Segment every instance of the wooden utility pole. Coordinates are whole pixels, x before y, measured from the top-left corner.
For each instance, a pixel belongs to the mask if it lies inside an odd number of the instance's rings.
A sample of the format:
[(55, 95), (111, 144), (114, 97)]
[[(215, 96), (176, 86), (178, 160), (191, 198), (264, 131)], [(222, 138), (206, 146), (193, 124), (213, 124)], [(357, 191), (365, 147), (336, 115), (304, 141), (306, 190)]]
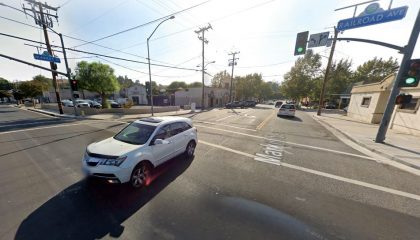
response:
[(322, 108), (324, 104), (324, 98), (326, 85), (329, 75), (331, 67), (336, 44), (338, 32), (338, 31), (335, 26), (334, 29), (334, 36), (330, 53), (328, 60), (328, 61), (325, 74), (324, 79), (322, 86), (319, 103), (317, 115), (320, 116), (322, 111)]
[(202, 65), (201, 63), (202, 71), (202, 93), (201, 106), (201, 110), (204, 110), (205, 106), (204, 105), (204, 94), (205, 90), (204, 81), (205, 68), (204, 63), (205, 57), (205, 44), (208, 44), (208, 40), (206, 39), (205, 38), (204, 33), (205, 35), (205, 31), (207, 31), (210, 29), (212, 29), (212, 27), (209, 23), (208, 26), (200, 28), (194, 32), (199, 35), (198, 37), (202, 42)]
[[(36, 24), (42, 26), (43, 30), (48, 53), (51, 57), (53, 54), (52, 49), (50, 44), (47, 30), (47, 26), (52, 27), (53, 26), (52, 17), (54, 17), (57, 21), (58, 17), (57, 14), (53, 15), (48, 12), (51, 11), (57, 12), (58, 8), (51, 7), (45, 3), (43, 3), (31, 0), (24, 0), (31, 5), (30, 9), (23, 7), (24, 11), (28, 10), (33, 12), (33, 16)], [(57, 84), (57, 73), (53, 72), (52, 73), (53, 84), (54, 88), (57, 102), (60, 115), (63, 114), (63, 110), (59, 90)], [(54, 62), (50, 62), (50, 68), (53, 70), (57, 70), (57, 66)], [(38, 8), (38, 11), (35, 9)]]
[(232, 55), (232, 59), (229, 59), (229, 64), (227, 65), (232, 66), (231, 77), (230, 87), (229, 102), (232, 102), (232, 98), (233, 82), (234, 66), (237, 65), (237, 60), (239, 60), (239, 58), (235, 58), (236, 54), (237, 54), (241, 53), (239, 51), (237, 52), (232, 52), (227, 55)]

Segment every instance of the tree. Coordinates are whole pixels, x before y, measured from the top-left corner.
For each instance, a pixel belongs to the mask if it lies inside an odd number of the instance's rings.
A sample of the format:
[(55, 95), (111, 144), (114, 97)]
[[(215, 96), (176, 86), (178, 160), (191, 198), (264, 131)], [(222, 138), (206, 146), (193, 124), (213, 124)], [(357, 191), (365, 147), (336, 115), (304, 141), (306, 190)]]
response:
[(375, 57), (374, 59), (368, 61), (357, 67), (357, 69), (354, 74), (353, 82), (359, 82), (363, 81), (363, 83), (372, 83), (382, 81), (386, 77), (391, 74), (396, 73), (399, 66), (397, 60), (391, 57), (387, 60), (380, 58)]
[(267, 82), (261, 82), (258, 91), (258, 99), (262, 100), (271, 99), (272, 99), (274, 94), (271, 84)]
[(34, 84), (38, 84), (41, 87), (42, 91), (48, 91), (49, 89), (52, 85), (52, 80), (45, 77), (46, 76), (41, 75), (37, 75), (33, 77), (33, 82)]
[(211, 81), (211, 86), (217, 88), (226, 88), (226, 85), (225, 87), (224, 83), (228, 82), (230, 86), (231, 75), (225, 70), (215, 74)]
[(109, 65), (103, 64), (99, 62), (94, 62), (90, 63), (83, 61), (78, 63), (75, 71), (76, 73), (76, 79), (78, 80), (79, 88), (98, 93), (102, 97), (102, 106), (108, 106), (106, 99), (107, 95), (119, 90), (119, 84), (113, 70)]
[(184, 81), (174, 81), (172, 82), (168, 85), (167, 90), (170, 92), (174, 92), (178, 90), (180, 88), (184, 89), (188, 88), (187, 82), (186, 84)]
[(202, 83), (200, 82), (194, 82), (187, 85), (188, 88), (193, 88), (202, 87)]
[(236, 99), (239, 100), (247, 100), (247, 99), (260, 97), (261, 95), (260, 89), (263, 82), (261, 74), (253, 73), (255, 74), (249, 74), (244, 77), (235, 77), (235, 83)]
[(127, 76), (119, 76), (118, 75), (117, 80), (121, 88), (120, 93), (123, 97), (127, 97), (126, 89), (132, 87), (134, 84), (133, 80), (128, 78)]
[(9, 99), (12, 95), (12, 94), (5, 90), (0, 90), (0, 98), (8, 98)]
[(13, 84), (9, 82), (9, 81), (5, 79), (0, 77), (0, 90), (9, 90), (13, 89)]
[(346, 59), (340, 59), (338, 62), (334, 61), (331, 67), (329, 78), (327, 82), (326, 91), (326, 96), (330, 95), (331, 94), (340, 94), (344, 92), (352, 82), (352, 78), (353, 72), (351, 69), (352, 63), (350, 60)]
[(38, 82), (31, 81), (27, 81), (19, 84), (18, 88), (24, 99), (25, 98), (31, 98), (33, 103), (35, 104), (33, 100), (34, 98), (39, 96), (42, 95), (42, 86), (37, 83)]
[(321, 73), (320, 69), (321, 65), (321, 56), (318, 54), (314, 54), (312, 50), (308, 50), (304, 56), (299, 58), (295, 61), (295, 65), (291, 69), (291, 70), (284, 75), (284, 81), (282, 82), (280, 92), (285, 96), (293, 99), (298, 100), (304, 97), (311, 95), (315, 81), (320, 75)]

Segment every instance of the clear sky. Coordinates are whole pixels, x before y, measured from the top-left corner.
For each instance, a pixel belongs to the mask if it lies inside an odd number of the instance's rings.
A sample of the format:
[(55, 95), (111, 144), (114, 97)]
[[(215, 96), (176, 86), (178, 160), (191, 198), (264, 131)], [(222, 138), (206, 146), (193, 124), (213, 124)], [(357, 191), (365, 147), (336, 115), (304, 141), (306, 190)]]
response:
[[(217, 61), (206, 68), (211, 75), (223, 70), (232, 71), (228, 64), (228, 53), (232, 51), (240, 51), (238, 63), (234, 75), (243, 75), (256, 72), (261, 73), (266, 81), (282, 81), (284, 75), (294, 63), (297, 57), (293, 56), (296, 33), (308, 30), (310, 34), (328, 31), (341, 19), (353, 17), (353, 9), (334, 11), (334, 9), (361, 2), (354, 0), (324, 0), (320, 1), (306, 0), (209, 0), (205, 4), (176, 15), (175, 19), (167, 21), (160, 26), (150, 41), (150, 51), (152, 62), (196, 69), (201, 62), (201, 42), (194, 31), (210, 23), (213, 28), (206, 32), (206, 38), (209, 42), (205, 47), (205, 61)], [(61, 6), (58, 12), (60, 22), (54, 24), (54, 30), (70, 36), (90, 41), (145, 23), (206, 1), (201, 0), (46, 0), (50, 6)], [(420, 6), (420, 0), (393, 0), (393, 7), (409, 6), (407, 15), (403, 20), (346, 31), (338, 37), (352, 37), (372, 39), (402, 46), (406, 44)], [(115, 50), (108, 49), (90, 44), (81, 46), (76, 49), (94, 52), (146, 62), (147, 52), (146, 40), (159, 22), (157, 22), (95, 43)], [(334, 59), (347, 58), (352, 59), (354, 67), (376, 56), (386, 58), (392, 56), (401, 60), (402, 55), (395, 50), (369, 44), (352, 42), (338, 42)], [(148, 69), (146, 64), (94, 57), (90, 55), (68, 51), (70, 66), (73, 71), (78, 61), (99, 61), (111, 65), (115, 70), (116, 75), (124, 75), (144, 83), (148, 78)], [(24, 45), (24, 41), (0, 36), (0, 53), (48, 67), (47, 63), (33, 59), (33, 53), (37, 53), (37, 48)], [(0, 77), (12, 80), (30, 80), (34, 75), (41, 74), (50, 77), (48, 72), (2, 58), (0, 58)], [(170, 69), (152, 66), (152, 79), (160, 84), (167, 84), (175, 80), (188, 82), (201, 81), (201, 72)], [(0, 32), (44, 42), (41, 30), (0, 18)], [(22, 13), (0, 5), (0, 16), (16, 20), (34, 26), (34, 21)], [(21, 9), (24, 0), (0, 0), (0, 2)], [(66, 47), (74, 47), (83, 43), (74, 39), (64, 38)], [(319, 47), (313, 50), (328, 57), (329, 48)], [(50, 32), (50, 37), (53, 44), (60, 45), (59, 38)], [(418, 43), (412, 58), (420, 58), (420, 47)], [(379, 1), (382, 8), (388, 8), (389, 1)], [(65, 71), (63, 62), (58, 69)], [(206, 76), (206, 84), (210, 83), (210, 77)], [(359, 14), (365, 7), (361, 6), (358, 11)]]

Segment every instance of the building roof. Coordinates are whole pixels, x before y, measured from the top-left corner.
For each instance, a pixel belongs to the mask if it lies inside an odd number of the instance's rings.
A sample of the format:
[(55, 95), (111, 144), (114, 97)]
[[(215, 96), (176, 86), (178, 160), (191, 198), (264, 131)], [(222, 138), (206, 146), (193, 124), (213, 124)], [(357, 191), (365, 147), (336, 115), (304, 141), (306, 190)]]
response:
[(396, 74), (391, 74), (381, 81), (379, 82), (367, 84), (360, 85), (354, 86), (353, 87), (351, 92), (352, 94), (357, 93), (379, 92), (390, 91), (393, 82), (396, 76)]

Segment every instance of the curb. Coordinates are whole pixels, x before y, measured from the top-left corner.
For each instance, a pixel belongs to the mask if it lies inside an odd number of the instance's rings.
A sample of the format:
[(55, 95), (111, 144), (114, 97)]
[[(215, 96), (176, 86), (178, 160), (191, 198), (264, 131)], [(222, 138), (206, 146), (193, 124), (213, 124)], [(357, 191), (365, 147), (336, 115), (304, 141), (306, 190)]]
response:
[(21, 108), (19, 109), (23, 109), (25, 110), (34, 112), (50, 116), (62, 118), (65, 118), (78, 119), (78, 117), (70, 116), (65, 116), (58, 114), (45, 111), (41, 111), (36, 109), (26, 108)]
[(392, 160), (400, 163), (415, 169), (420, 170), (420, 166), (412, 164), (394, 156), (378, 151), (374, 148), (371, 147), (352, 137), (350, 135), (343, 131), (337, 128), (323, 120), (317, 117), (313, 116), (312, 116), (315, 120), (319, 121), (342, 134), (344, 136), (349, 140), (366, 149), (374, 153), (382, 156), (390, 160)]

